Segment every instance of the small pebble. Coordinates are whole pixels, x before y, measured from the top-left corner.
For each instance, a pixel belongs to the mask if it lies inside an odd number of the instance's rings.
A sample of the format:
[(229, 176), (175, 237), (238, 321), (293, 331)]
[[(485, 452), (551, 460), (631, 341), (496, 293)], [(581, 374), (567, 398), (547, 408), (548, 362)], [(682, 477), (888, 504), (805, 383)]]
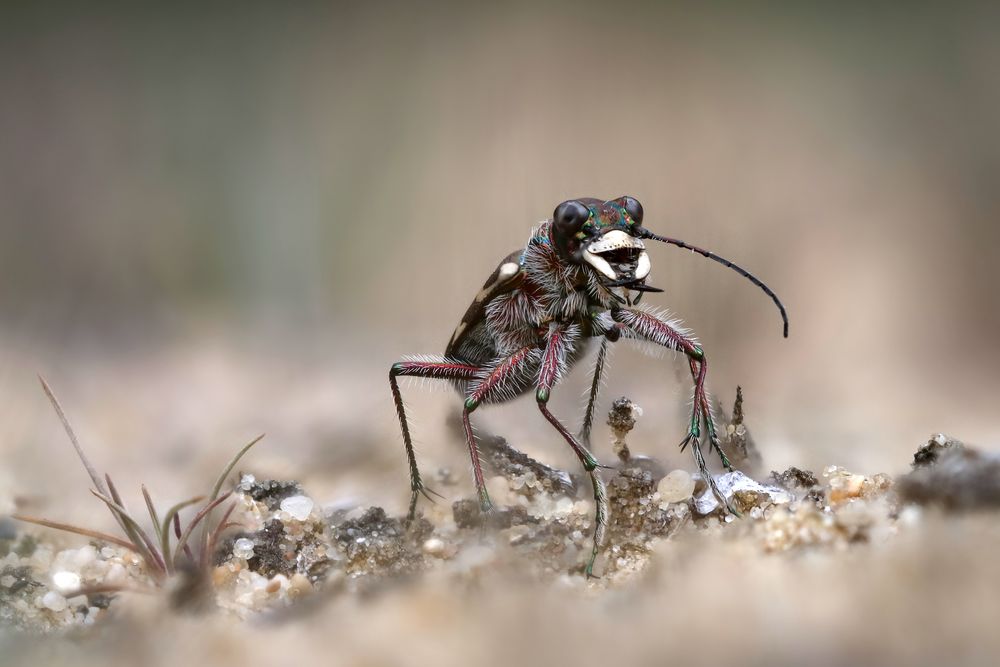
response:
[(446, 558), (453, 555), (453, 551), (445, 541), (437, 537), (431, 537), (424, 542), (422, 546), (424, 553), (439, 558)]
[(81, 579), (78, 573), (66, 571), (60, 571), (52, 574), (52, 581), (55, 588), (60, 592), (64, 593), (73, 591), (77, 591), (80, 587)]
[(661, 502), (671, 503), (674, 502), (681, 502), (691, 497), (695, 489), (695, 482), (691, 475), (686, 471), (681, 469), (677, 469), (670, 472), (660, 481), (657, 487)]
[(295, 519), (302, 521), (308, 518), (314, 506), (314, 501), (306, 495), (295, 495), (281, 500), (280, 509), (288, 514)]
[(233, 555), (238, 558), (249, 559), (253, 557), (255, 544), (251, 539), (245, 538), (238, 538), (233, 545)]
[(555, 514), (559, 516), (564, 516), (568, 515), (572, 512), (574, 505), (573, 499), (567, 497), (563, 497), (556, 502), (555, 509)]
[(288, 591), (290, 596), (300, 596), (311, 592), (313, 588), (311, 583), (307, 577), (300, 573), (296, 573), (291, 577)]
[(53, 591), (49, 591), (42, 597), (41, 602), (42, 606), (53, 611), (62, 611), (66, 609), (67, 605), (66, 599), (60, 593)]
[(97, 561), (99, 557), (99, 552), (93, 545), (87, 545), (76, 550), (73, 556), (73, 566), (74, 564), (79, 571)]
[(110, 584), (122, 584), (126, 581), (128, 574), (124, 566), (119, 563), (112, 563), (108, 568), (103, 580)]
[[(512, 484), (504, 476), (495, 476), (486, 480), (486, 485), (487, 491), (495, 505), (501, 506), (510, 505), (514, 501), (512, 497), (511, 488)], [(523, 488), (525, 483), (522, 477), (521, 479), (514, 480), (513, 485), (515, 489)]]

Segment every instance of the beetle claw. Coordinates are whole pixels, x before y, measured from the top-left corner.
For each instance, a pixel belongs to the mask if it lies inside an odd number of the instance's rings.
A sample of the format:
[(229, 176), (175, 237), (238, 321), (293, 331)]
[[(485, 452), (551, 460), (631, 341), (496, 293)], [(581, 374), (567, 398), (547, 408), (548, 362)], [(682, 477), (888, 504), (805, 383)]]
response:
[(698, 434), (693, 432), (689, 432), (686, 436), (679, 444), (679, 448), (682, 453), (693, 440), (697, 443)]
[(421, 487), (419, 490), (420, 494), (429, 501), (436, 504), (435, 497), (442, 500), (446, 500), (445, 496), (428, 487)]

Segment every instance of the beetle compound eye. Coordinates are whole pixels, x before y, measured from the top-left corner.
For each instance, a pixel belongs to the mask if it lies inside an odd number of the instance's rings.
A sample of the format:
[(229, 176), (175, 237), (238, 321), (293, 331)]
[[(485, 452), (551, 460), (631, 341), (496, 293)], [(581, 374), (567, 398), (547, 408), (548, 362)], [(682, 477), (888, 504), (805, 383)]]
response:
[(623, 199), (623, 207), (631, 219), (636, 225), (641, 224), (643, 217), (643, 208), (639, 201), (629, 196), (625, 196)]
[(555, 210), (553, 216), (553, 223), (557, 232), (564, 237), (568, 237), (574, 235), (581, 230), (590, 217), (590, 210), (582, 203), (576, 200), (570, 200), (559, 205)]

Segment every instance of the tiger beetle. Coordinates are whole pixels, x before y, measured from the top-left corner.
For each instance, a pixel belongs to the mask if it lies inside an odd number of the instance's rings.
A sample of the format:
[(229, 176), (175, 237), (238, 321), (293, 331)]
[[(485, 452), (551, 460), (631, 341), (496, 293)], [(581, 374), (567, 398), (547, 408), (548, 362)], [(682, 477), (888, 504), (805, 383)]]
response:
[[(507, 402), (533, 389), (539, 411), (569, 444), (591, 479), (596, 507), (593, 547), (585, 571), (590, 578), (609, 518), (605, 486), (597, 470), (603, 467), (588, 449), (597, 395), (601, 383), (609, 344), (622, 338), (656, 345), (686, 354), (694, 386), (692, 415), (680, 449), (690, 444), (699, 470), (724, 508), (732, 511), (708, 470), (702, 448), (702, 425), (710, 444), (728, 471), (733, 469), (720, 443), (705, 386), (707, 367), (705, 352), (691, 333), (662, 311), (638, 305), (644, 293), (664, 291), (647, 284), (651, 263), (643, 241), (654, 240), (685, 248), (729, 267), (762, 289), (777, 305), (783, 321), (783, 336), (788, 337), (787, 311), (773, 291), (747, 271), (713, 253), (672, 238), (660, 236), (642, 226), (644, 209), (636, 199), (626, 196), (607, 201), (587, 197), (565, 201), (533, 231), (527, 245), (504, 258), (475, 297), (452, 336), (443, 356), (409, 357), (391, 366), (389, 380), (408, 460), (411, 491), (408, 518), (413, 519), (419, 494), (431, 499), (419, 471), (397, 378), (407, 376), (450, 381), (464, 398), (462, 422), (480, 505), (485, 513), (492, 508), (469, 415), (482, 405)], [(594, 338), (601, 338), (582, 427), (576, 436), (547, 408), (553, 386), (582, 358)]]

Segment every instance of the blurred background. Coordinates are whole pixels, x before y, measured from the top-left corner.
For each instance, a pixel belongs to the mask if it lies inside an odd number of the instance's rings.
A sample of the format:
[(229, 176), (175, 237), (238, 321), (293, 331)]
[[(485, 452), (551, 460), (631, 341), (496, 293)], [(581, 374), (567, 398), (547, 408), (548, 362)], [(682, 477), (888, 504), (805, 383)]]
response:
[[(653, 282), (667, 291), (648, 300), (673, 311), (698, 333), (712, 361), (709, 387), (728, 405), (741, 383), (751, 428), (769, 466), (843, 464), (862, 471), (903, 471), (914, 448), (938, 430), (987, 447), (997, 447), (1000, 201), (1000, 87), (996, 5), (773, 6), (747, 2), (689, 6), (662, 3), (513, 3), (479, 8), (372, 2), (94, 8), (15, 3), (3, 6), (0, 39), (0, 447), (7, 496), (32, 497), (64, 516), (94, 511), (63, 499), (43, 501), (54, 479), (82, 492), (86, 484), (34, 379), (41, 372), (53, 384), (101, 468), (115, 469), (123, 487), (146, 480), (167, 495), (187, 493), (254, 433), (268, 431), (256, 465), (304, 480), (326, 501), (352, 496), (400, 510), (407, 499), (404, 461), (385, 376), (389, 365), (405, 353), (440, 353), (471, 298), (502, 256), (525, 243), (531, 228), (567, 197), (633, 195), (644, 203), (649, 228), (711, 249), (755, 272), (782, 296), (791, 317), (791, 338), (782, 341), (777, 313), (765, 296), (733, 272), (672, 247), (655, 247)], [(626, 393), (645, 408), (637, 448), (690, 467), (677, 449), (690, 388), (679, 361), (652, 362), (623, 348), (616, 355), (603, 405)], [(424, 465), (466, 470), (465, 457), (443, 426), (456, 396), (407, 391)], [(569, 466), (573, 459), (530, 404), (483, 411), (480, 422), (552, 464)], [(576, 420), (586, 379), (582, 371), (556, 396), (559, 415)], [(595, 439), (599, 456), (611, 457), (603, 429)]]
[[(266, 429), (289, 472), (310, 471), (351, 486), (348, 465), (366, 466), (391, 488), (380, 500), (402, 504), (405, 473), (385, 377), (389, 364), (405, 353), (440, 353), (460, 315), (500, 257), (525, 243), (531, 227), (567, 197), (635, 195), (645, 205), (648, 227), (714, 250), (755, 272), (779, 293), (791, 314), (791, 338), (782, 341), (777, 314), (765, 296), (730, 270), (672, 247), (654, 247), (653, 282), (667, 290), (649, 301), (672, 310), (699, 334), (711, 359), (710, 386), (726, 404), (743, 384), (750, 423), (768, 462), (892, 469), (931, 432), (942, 431), (989, 446), (1000, 431), (993, 418), (1000, 367), (997, 244), (1000, 240), (1000, 86), (995, 6), (831, 7), (807, 4), (781, 9), (738, 3), (699, 7), (654, 3), (418, 7), (379, 2), (106, 10), (16, 4), (4, 8), (0, 37), (0, 451), (29, 486), (60, 469), (33, 466), (41, 452), (66, 452), (33, 375), (42, 372), (65, 397), (83, 432), (123, 457), (180, 470), (193, 459), (215, 460), (246, 436)], [(650, 363), (637, 352), (620, 350), (604, 398), (627, 394), (647, 408), (643, 428), (650, 449), (674, 458), (689, 388), (678, 362)], [(482, 413), (484, 421), (554, 463), (572, 462), (529, 404)], [(464, 469), (464, 459), (437, 452), (438, 433), (455, 396), (410, 393), (418, 438), (435, 463)], [(561, 391), (560, 415), (574, 419), (586, 380), (582, 372)]]
[[(14, 509), (111, 530), (36, 381), (39, 372), (55, 387), (98, 469), (111, 471), (133, 506), (142, 481), (163, 504), (204, 490), (236, 448), (263, 430), (269, 435), (242, 465), (262, 477), (296, 478), (324, 505), (379, 504), (398, 514), (408, 499), (404, 458), (386, 380), (388, 366), (406, 353), (441, 353), (462, 312), (501, 257), (524, 244), (532, 227), (568, 197), (634, 195), (644, 204), (649, 228), (713, 250), (756, 273), (782, 297), (791, 317), (791, 338), (782, 340), (779, 317), (765, 296), (733, 272), (673, 247), (653, 247), (653, 283), (667, 290), (647, 301), (670, 309), (698, 333), (711, 360), (709, 387), (728, 406), (742, 384), (747, 418), (769, 469), (844, 465), (859, 472), (904, 473), (915, 448), (938, 430), (993, 451), (998, 448), (1000, 221), (1000, 11), (995, 3), (836, 4), (500, 3), (479, 7), (409, 3), (244, 3), (105, 8), (14, 1), (0, 7), (0, 513)], [(171, 652), (284, 659), (291, 643), (391, 664), (419, 654), (435, 665), (523, 650), (653, 665), (682, 650), (693, 665), (724, 657), (748, 663), (864, 664), (881, 650), (931, 664), (990, 663), (998, 601), (983, 577), (995, 571), (996, 520), (983, 516), (975, 524), (940, 522), (879, 547), (853, 549), (834, 560), (771, 557), (693, 535), (670, 544), (629, 594), (552, 596), (502, 582), (469, 606), (434, 584), (365, 602), (339, 599), (328, 615), (241, 632), (179, 618), (164, 632), (164, 616), (124, 617), (101, 651), (137, 664), (176, 664)], [(624, 394), (646, 408), (631, 449), (692, 469), (689, 454), (677, 452), (690, 389), (681, 360), (654, 361), (619, 345), (600, 412)], [(466, 454), (446, 425), (455, 395), (406, 390), (423, 466), (467, 476)], [(476, 412), (477, 422), (551, 465), (576, 465), (530, 402)], [(587, 380), (582, 368), (553, 397), (556, 413), (575, 424)], [(603, 422), (593, 440), (599, 459), (612, 458)], [(78, 644), (69, 644), (63, 661), (79, 665)], [(453, 493), (472, 493), (468, 478)]]

